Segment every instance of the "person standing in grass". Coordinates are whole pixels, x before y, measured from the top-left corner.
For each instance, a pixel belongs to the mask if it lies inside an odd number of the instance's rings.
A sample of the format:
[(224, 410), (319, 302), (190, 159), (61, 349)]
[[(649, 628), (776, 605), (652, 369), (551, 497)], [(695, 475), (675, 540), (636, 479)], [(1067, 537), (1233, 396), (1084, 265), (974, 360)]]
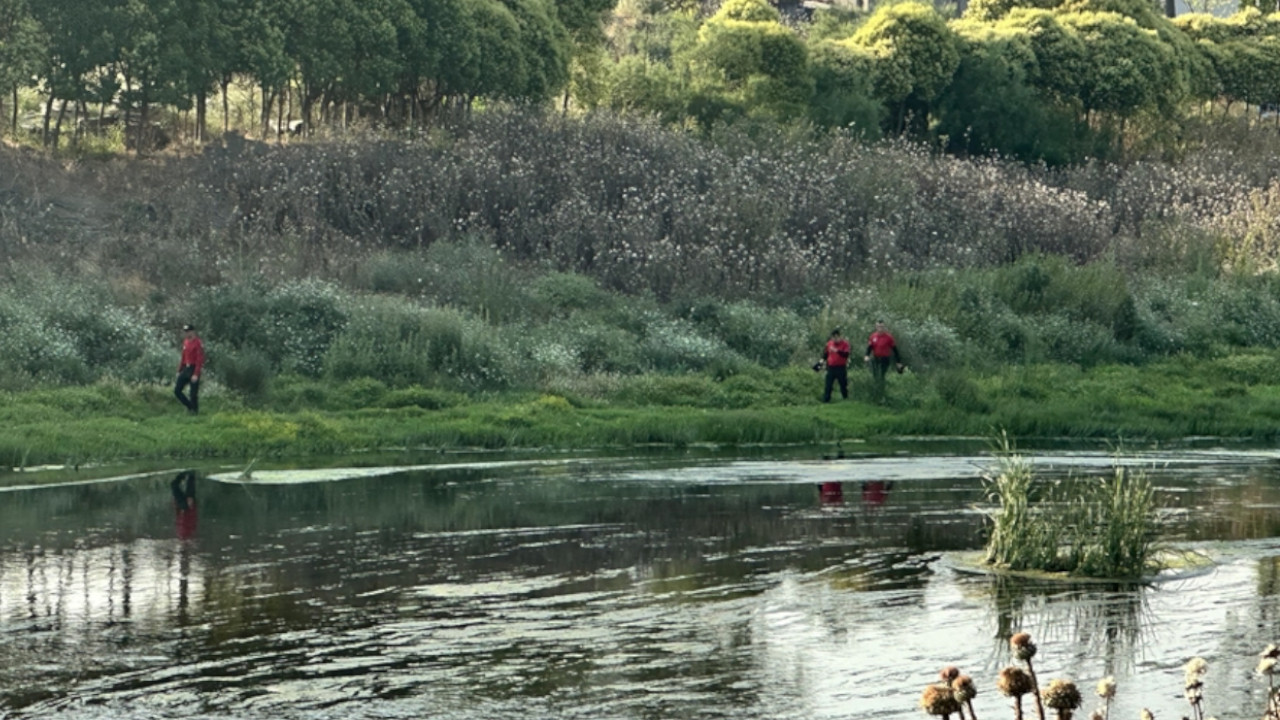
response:
[[(198, 414), (198, 396), (201, 373), (205, 359), (202, 342), (196, 333), (195, 326), (188, 324), (183, 326), (184, 338), (174, 391), (175, 396), (187, 409), (190, 414)], [(184, 395), (184, 390), (189, 384), (190, 390), (190, 396)]]
[(894, 337), (888, 331), (884, 320), (876, 320), (875, 329), (869, 337), (865, 355), (864, 362), (869, 364), (877, 391), (883, 393), (884, 381), (889, 368), (892, 364), (898, 373), (902, 373), (905, 367), (901, 359)]
[(823, 359), (819, 364), (817, 369), (825, 363), (826, 373), (824, 391), (822, 402), (826, 403), (830, 402), (834, 383), (838, 383), (842, 397), (848, 400), (847, 364), (851, 353), (850, 345), (838, 328), (833, 330), (823, 352)]

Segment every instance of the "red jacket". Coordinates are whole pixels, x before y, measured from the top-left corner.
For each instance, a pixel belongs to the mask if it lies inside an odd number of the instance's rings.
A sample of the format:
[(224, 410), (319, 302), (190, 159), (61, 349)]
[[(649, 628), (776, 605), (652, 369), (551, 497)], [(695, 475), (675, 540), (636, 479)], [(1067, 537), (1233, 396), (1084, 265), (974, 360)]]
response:
[(873, 332), (868, 341), (868, 354), (878, 358), (897, 357), (897, 351), (894, 339), (888, 332)]
[(826, 363), (828, 367), (838, 367), (847, 366), (850, 353), (850, 344), (843, 338), (830, 340), (827, 344), (825, 349), (826, 355)]
[(194, 366), (193, 377), (199, 377), (201, 373), (202, 368), (205, 358), (202, 343), (199, 337), (191, 337), (193, 338), (184, 339), (180, 361), (178, 369), (180, 371), (187, 366)]

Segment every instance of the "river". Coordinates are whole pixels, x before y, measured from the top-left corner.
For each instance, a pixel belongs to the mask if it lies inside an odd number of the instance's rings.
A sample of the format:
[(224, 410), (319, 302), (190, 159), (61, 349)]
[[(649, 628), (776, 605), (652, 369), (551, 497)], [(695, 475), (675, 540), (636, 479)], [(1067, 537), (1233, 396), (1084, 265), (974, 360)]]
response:
[[(976, 679), (978, 717), (1012, 717), (1009, 701), (995, 690), (993, 677), (1009, 663), (1009, 634), (1025, 629), (1038, 643), (1037, 674), (1076, 679), (1086, 697), (1081, 718), (1096, 706), (1095, 681), (1112, 674), (1120, 685), (1112, 717), (1133, 718), (1146, 706), (1160, 719), (1188, 715), (1181, 666), (1194, 655), (1207, 659), (1206, 710), (1220, 720), (1261, 716), (1268, 683), (1252, 674), (1259, 650), (1280, 637), (1280, 463), (1273, 452), (1207, 449), (1126, 454), (1124, 461), (1149, 474), (1157, 486), (1167, 545), (1201, 552), (1215, 561), (1210, 570), (1140, 587), (1018, 581), (962, 572), (955, 554), (981, 548), (986, 495), (981, 476), (994, 463), (985, 453), (880, 452), (824, 458), (820, 449), (763, 449), (734, 455), (698, 450), (574, 456), (443, 455), (372, 467), (214, 471), (196, 482), (195, 512), (177, 518), (167, 472), (70, 484), (0, 486), (0, 717), (71, 719), (237, 718), (247, 720), (358, 718), (524, 719), (919, 718), (919, 693), (943, 665), (955, 664)], [(1030, 454), (1041, 478), (1107, 474), (1115, 458), (1104, 452), (1053, 451)]]

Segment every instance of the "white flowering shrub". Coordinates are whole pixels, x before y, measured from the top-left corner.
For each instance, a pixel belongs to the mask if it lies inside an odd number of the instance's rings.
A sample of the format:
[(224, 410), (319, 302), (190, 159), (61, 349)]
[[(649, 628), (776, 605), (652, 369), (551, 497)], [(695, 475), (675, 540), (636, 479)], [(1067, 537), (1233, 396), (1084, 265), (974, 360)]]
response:
[[(331, 283), (315, 279), (292, 281), (271, 287), (264, 279), (256, 278), (247, 282), (210, 287), (196, 294), (191, 301), (187, 315), (206, 341), (243, 353), (244, 357), (265, 358), (271, 370), (315, 376), (321, 372), (329, 346), (348, 321), (347, 293)], [(221, 370), (218, 365), (228, 355), (209, 352), (210, 369)]]

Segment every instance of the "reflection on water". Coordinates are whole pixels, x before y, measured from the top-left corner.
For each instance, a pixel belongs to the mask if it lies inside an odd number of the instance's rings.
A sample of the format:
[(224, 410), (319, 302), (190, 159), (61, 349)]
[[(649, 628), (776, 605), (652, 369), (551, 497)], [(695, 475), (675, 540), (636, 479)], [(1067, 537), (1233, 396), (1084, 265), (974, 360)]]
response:
[[(978, 714), (1008, 712), (990, 680), (1009, 659), (1006, 639), (1020, 629), (1035, 634), (1041, 678), (1071, 676), (1087, 687), (1106, 674), (1120, 680), (1119, 718), (1148, 706), (1160, 717), (1183, 713), (1180, 665), (1195, 654), (1211, 660), (1206, 692), (1210, 715), (1256, 715), (1266, 688), (1250, 677), (1256, 654), (1277, 629), (1280, 543), (1271, 540), (1280, 479), (1268, 458), (1207, 454), (1165, 455), (1150, 469), (1168, 513), (1171, 541), (1198, 543), (1220, 563), (1213, 572), (1145, 588), (1034, 583), (958, 573), (948, 562), (949, 552), (976, 549), (982, 544), (980, 457), (864, 458), (828, 462), (643, 458), (602, 461), (430, 468), (329, 482), (288, 483), (174, 482), (168, 477), (0, 493), (0, 717), (469, 718), (915, 718), (919, 692), (943, 664), (957, 664), (979, 682)], [(1065, 454), (1037, 459), (1048, 475), (1107, 464), (1106, 456)]]

